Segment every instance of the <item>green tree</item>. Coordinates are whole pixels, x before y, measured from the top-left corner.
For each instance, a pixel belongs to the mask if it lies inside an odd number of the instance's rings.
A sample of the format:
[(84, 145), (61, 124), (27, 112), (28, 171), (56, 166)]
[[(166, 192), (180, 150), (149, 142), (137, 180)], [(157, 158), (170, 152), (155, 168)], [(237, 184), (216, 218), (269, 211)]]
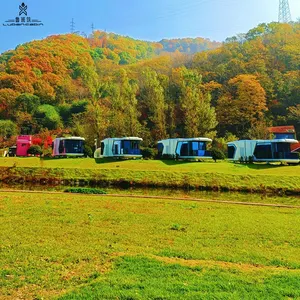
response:
[(38, 124), (40, 124), (42, 128), (43, 127), (47, 128), (51, 130), (59, 128), (62, 124), (61, 123), (61, 119), (59, 114), (56, 110), (55, 107), (47, 104), (43, 104), (45, 105), (40, 105), (37, 109), (34, 115), (36, 119)]
[(10, 120), (0, 120), (0, 136), (4, 138), (10, 138), (12, 136), (16, 135), (18, 131), (17, 132), (17, 127), (15, 123)]
[(211, 98), (209, 93), (205, 91), (205, 90), (201, 84), (202, 82), (202, 77), (196, 71), (192, 70), (188, 70), (185, 68), (181, 68), (181, 95), (180, 99), (181, 107), (183, 114), (183, 121), (186, 135), (189, 137), (204, 136), (210, 136), (216, 134), (211, 131), (217, 126), (215, 109), (210, 105)]
[(164, 90), (159, 80), (158, 76), (156, 72), (149, 69), (143, 72), (143, 84), (141, 92), (141, 97), (147, 114), (148, 124), (148, 129), (149, 127), (154, 141), (157, 141), (166, 137), (166, 110), (165, 95)]
[(34, 113), (37, 108), (40, 104), (40, 100), (38, 96), (26, 93), (23, 93), (16, 98), (15, 103), (15, 109), (22, 112), (30, 113), (30, 114)]

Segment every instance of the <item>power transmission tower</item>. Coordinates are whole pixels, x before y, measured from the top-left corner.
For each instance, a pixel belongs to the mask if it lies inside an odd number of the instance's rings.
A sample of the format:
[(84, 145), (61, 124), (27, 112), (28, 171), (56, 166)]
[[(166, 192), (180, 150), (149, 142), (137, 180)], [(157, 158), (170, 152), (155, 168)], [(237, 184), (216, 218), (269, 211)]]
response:
[(288, 23), (292, 21), (290, 10), (289, 4), (288, 0), (279, 0), (279, 15), (278, 22), (281, 23)]
[(92, 34), (94, 31), (94, 23), (91, 24)]
[(75, 29), (75, 23), (73, 17), (72, 20), (70, 24), (71, 32), (72, 33), (74, 33)]

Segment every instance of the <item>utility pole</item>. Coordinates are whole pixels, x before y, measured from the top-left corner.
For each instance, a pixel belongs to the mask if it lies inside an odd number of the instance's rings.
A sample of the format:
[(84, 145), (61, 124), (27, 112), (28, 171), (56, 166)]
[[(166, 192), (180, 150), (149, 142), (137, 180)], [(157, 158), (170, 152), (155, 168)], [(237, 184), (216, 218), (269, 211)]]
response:
[(279, 15), (278, 22), (281, 23), (288, 23), (292, 21), (290, 9), (288, 0), (279, 0)]
[(72, 33), (74, 33), (75, 29), (75, 23), (73, 17), (72, 20), (70, 24), (71, 32)]

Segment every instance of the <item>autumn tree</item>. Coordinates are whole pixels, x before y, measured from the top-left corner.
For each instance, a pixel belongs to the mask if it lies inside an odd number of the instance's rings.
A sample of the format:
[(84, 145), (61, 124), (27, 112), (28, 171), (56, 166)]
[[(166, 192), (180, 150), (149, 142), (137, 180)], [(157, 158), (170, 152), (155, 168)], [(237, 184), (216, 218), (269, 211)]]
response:
[(224, 95), (220, 97), (217, 107), (217, 112), (218, 120), (222, 128), (230, 128), (233, 133), (241, 135), (251, 128), (253, 126), (264, 118), (264, 113), (267, 109), (266, 104), (266, 98), (265, 91), (257, 80), (255, 76), (251, 75), (240, 75), (228, 81), (228, 91), (224, 93)]

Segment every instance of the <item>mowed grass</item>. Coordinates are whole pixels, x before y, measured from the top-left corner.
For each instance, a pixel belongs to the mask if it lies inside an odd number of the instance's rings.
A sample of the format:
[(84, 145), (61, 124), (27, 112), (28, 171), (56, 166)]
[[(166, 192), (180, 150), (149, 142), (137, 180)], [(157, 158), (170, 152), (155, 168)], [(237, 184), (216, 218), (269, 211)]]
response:
[(138, 199), (100, 196), (50, 194), (6, 193), (1, 192), (0, 197), (0, 299), (48, 299), (52, 298), (73, 299), (225, 299), (279, 299), (300, 297), (300, 209), (260, 207), (247, 207), (234, 205), (153, 199)]
[(243, 175), (244, 174), (255, 175), (259, 174), (285, 176), (300, 176), (300, 165), (290, 166), (286, 166), (262, 164), (236, 164), (229, 162), (218, 161), (217, 163), (212, 161), (200, 162), (196, 162), (174, 161), (170, 160), (166, 161), (158, 160), (114, 160), (104, 159), (100, 160), (100, 163), (96, 163), (94, 159), (88, 158), (49, 159), (42, 159), (34, 157), (22, 158), (10, 157), (8, 158), (0, 157), (0, 166), (9, 167), (15, 166), (18, 167), (32, 167), (55, 168), (97, 169), (114, 169), (118, 168), (127, 170), (148, 171), (190, 172), (214, 173), (237, 174)]
[(147, 160), (136, 160), (120, 161), (102, 160), (102, 163), (96, 164), (93, 159), (53, 159), (25, 158), (0, 158), (0, 178), (18, 178), (37, 181), (42, 178), (52, 178), (56, 179), (93, 181), (105, 183), (119, 187), (124, 182), (131, 186), (140, 186), (144, 187), (149, 186), (179, 188), (196, 188), (212, 190), (222, 190), (260, 192), (270, 192), (274, 193), (285, 192), (290, 192), (296, 194), (300, 194), (300, 165), (294, 166), (278, 166), (262, 164), (254, 164), (250, 165), (242, 164), (236, 164), (228, 162), (193, 162), (171, 161)]

